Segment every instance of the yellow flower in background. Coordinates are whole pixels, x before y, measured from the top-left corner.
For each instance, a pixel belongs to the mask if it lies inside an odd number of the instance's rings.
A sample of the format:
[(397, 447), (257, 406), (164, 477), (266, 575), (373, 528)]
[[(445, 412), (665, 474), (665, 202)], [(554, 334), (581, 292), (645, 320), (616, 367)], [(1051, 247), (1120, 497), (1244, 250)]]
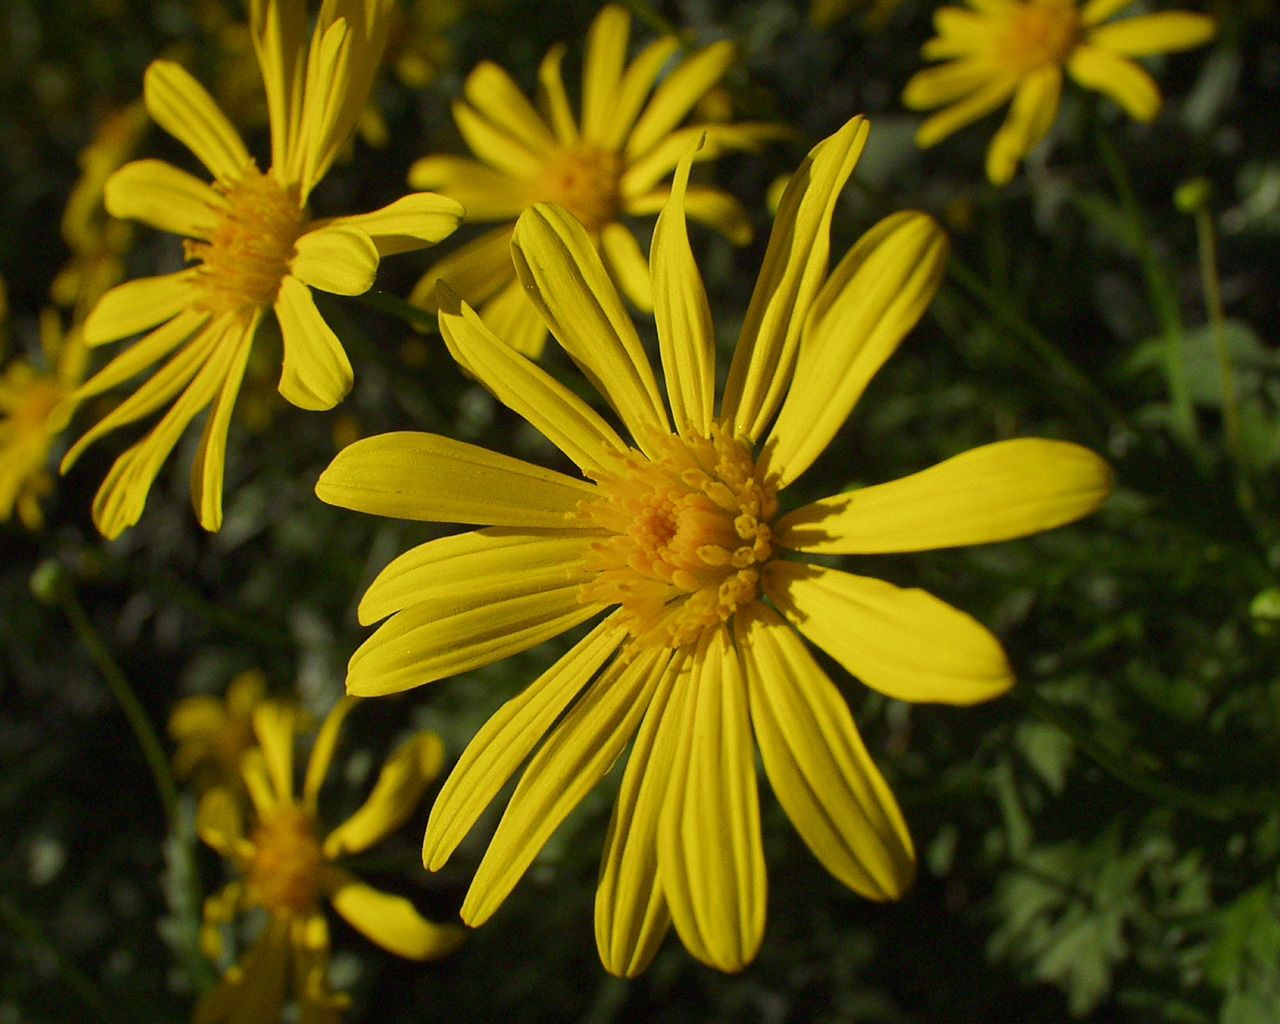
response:
[(167, 275), (128, 282), (106, 293), (85, 322), (85, 339), (92, 346), (151, 331), (77, 390), (79, 400), (102, 393), (150, 370), (146, 383), (76, 442), (63, 463), (64, 472), (94, 439), (169, 405), (169, 409), (146, 437), (118, 457), (93, 502), (94, 521), (105, 536), (114, 537), (139, 519), (153, 479), (192, 419), (211, 405), (190, 478), (193, 504), (202, 526), (213, 531), (221, 526), (225, 446), (231, 413), (260, 320), (271, 309), (283, 335), (283, 366), (278, 391), (301, 409), (328, 409), (343, 399), (354, 377), (344, 349), (315, 306), (310, 289), (355, 296), (371, 287), (381, 256), (425, 247), (452, 233), (462, 213), (455, 201), (430, 194), (409, 195), (372, 214), (312, 220), (307, 199), (349, 137), (381, 60), (389, 0), (330, 0), (323, 4), (309, 45), (305, 33), (306, 6), (299, 0), (254, 0), (250, 24), (267, 91), (273, 160), (266, 174), (259, 171), (236, 131), (200, 84), (177, 64), (154, 61), (145, 75), (144, 102), (153, 119), (192, 151), (215, 177), (212, 186), (160, 160), (141, 160), (122, 167), (105, 184), (109, 212), (185, 236), (184, 252), (193, 266)]
[(196, 1023), (278, 1020), (291, 988), (303, 1021), (336, 1019), (347, 999), (330, 989), (327, 976), (329, 937), (323, 905), (326, 901), (358, 931), (387, 951), (415, 960), (433, 959), (453, 951), (465, 936), (461, 927), (434, 924), (421, 916), (408, 899), (369, 887), (336, 862), (369, 848), (404, 824), (443, 765), (443, 746), (436, 735), (421, 731), (403, 743), (391, 754), (365, 803), (345, 822), (324, 835), (317, 814), (318, 797), (333, 756), (344, 719), (357, 702), (348, 698), (339, 702), (319, 727), (306, 768), (300, 798), (294, 790), (294, 752), (300, 712), (289, 706), (269, 701), (256, 706), (251, 720), (258, 745), (243, 759), (243, 780), (251, 801), (251, 820), (245, 822), (239, 797), (229, 788), (213, 788), (200, 800), (196, 829), (203, 840), (236, 866), (242, 876), (206, 901), (204, 942), (208, 956), (221, 957), (221, 928), (243, 912), (256, 908), (266, 912), (266, 924), (245, 954), (196, 1008)]
[(970, 9), (946, 5), (934, 13), (937, 36), (924, 44), (922, 56), (946, 62), (916, 73), (904, 88), (903, 103), (915, 110), (943, 109), (921, 124), (916, 142), (926, 149), (1012, 99), (1011, 109), (988, 149), (986, 170), (993, 184), (1010, 182), (1021, 160), (1046, 137), (1057, 115), (1064, 71), (1080, 85), (1106, 94), (1137, 121), (1152, 121), (1160, 109), (1161, 99), (1155, 80), (1132, 59), (1202, 46), (1217, 30), (1212, 18), (1188, 12), (1168, 12), (1111, 21), (1114, 15), (1131, 6), (1134, 0), (1089, 0), (1079, 7), (1075, 0), (966, 0)]
[(603, 617), (564, 657), (492, 717), (469, 745), (435, 803), (424, 840), (424, 862), (438, 870), (526, 758), (528, 763), (466, 896), (462, 919), (478, 926), (494, 913), (555, 829), (633, 741), (607, 837), (596, 904), (596, 943), (608, 971), (631, 976), (646, 967), (671, 923), (694, 957), (723, 970), (737, 970), (753, 958), (763, 935), (766, 895), (752, 734), (774, 792), (812, 853), (843, 883), (872, 900), (897, 898), (914, 874), (913, 846), (898, 806), (863, 744), (844, 699), (801, 639), (805, 637), (869, 686), (895, 699), (967, 704), (1001, 695), (1014, 681), (1000, 643), (975, 620), (928, 594), (789, 557), (902, 552), (1010, 539), (1063, 524), (1095, 510), (1109, 491), (1109, 470), (1092, 452), (1065, 442), (1031, 439), (992, 443), (900, 480), (830, 497), (782, 515), (779, 494), (809, 467), (839, 430), (867, 383), (924, 312), (944, 272), (946, 237), (927, 215), (900, 212), (876, 224), (828, 275), (829, 227), (841, 191), (865, 143), (868, 125), (858, 117), (813, 150), (786, 188), (717, 412), (714, 324), (686, 231), (687, 156), (654, 232), (651, 255), (661, 384), (587, 231), (562, 207), (538, 204), (520, 216), (512, 242), (519, 278), (555, 337), (604, 397), (632, 438), (628, 442), (584, 400), (498, 338), (472, 309), (441, 287), (441, 332), (461, 366), (559, 447), (585, 480), (435, 435), (401, 432), (364, 439), (339, 454), (316, 485), (323, 501), (372, 514), (485, 527), (414, 547), (382, 570), (359, 603), (361, 622), (387, 620), (351, 657), (347, 690), (362, 697), (392, 693), (482, 666)]
[(216, 785), (235, 787), (239, 785), (243, 757), (254, 747), (253, 712), (266, 698), (266, 679), (260, 671), (250, 670), (239, 674), (229, 683), (224, 701), (205, 693), (178, 700), (168, 719), (168, 732), (176, 747), (173, 759), (174, 774), (178, 779), (191, 780), (200, 791)]
[[(434, 189), (461, 202), (469, 222), (505, 222), (443, 259), (420, 280), (411, 300), (434, 311), (437, 281), (444, 280), (480, 311), (486, 323), (517, 350), (536, 356), (545, 344), (546, 328), (523, 293), (511, 260), (510, 243), (516, 217), (534, 202), (555, 202), (567, 208), (584, 225), (615, 283), (638, 308), (652, 309), (652, 290), (646, 261), (634, 234), (620, 218), (657, 214), (670, 192), (663, 182), (692, 142), (704, 134), (708, 139), (697, 159), (709, 160), (735, 149), (751, 149), (782, 133), (778, 126), (744, 123), (679, 126), (698, 102), (716, 86), (735, 60), (735, 46), (718, 42), (675, 64), (655, 90), (656, 83), (680, 48), (675, 37), (663, 37), (649, 44), (629, 65), (626, 60), (632, 18), (623, 8), (610, 5), (596, 17), (587, 35), (581, 121), (574, 118), (561, 74), (564, 46), (549, 51), (540, 68), (541, 106), (535, 110), (503, 69), (488, 61), (474, 68), (452, 110), (457, 126), (478, 160), (453, 156), (429, 156), (414, 163), (408, 179), (415, 188)], [(726, 192), (707, 186), (690, 186), (687, 202), (688, 215), (719, 231), (736, 244), (744, 244), (752, 237), (749, 220), (740, 203)]]
[(42, 354), (40, 361), (17, 358), (9, 362), (0, 376), (0, 522), (8, 522), (15, 513), (28, 530), (40, 529), (44, 521), (39, 501), (53, 492), (53, 479), (49, 470), (51, 447), (68, 424), (73, 406), (70, 396), (83, 377), (86, 353), (80, 329), (76, 326), (64, 332), (59, 313), (52, 308), (42, 311), (39, 325)]

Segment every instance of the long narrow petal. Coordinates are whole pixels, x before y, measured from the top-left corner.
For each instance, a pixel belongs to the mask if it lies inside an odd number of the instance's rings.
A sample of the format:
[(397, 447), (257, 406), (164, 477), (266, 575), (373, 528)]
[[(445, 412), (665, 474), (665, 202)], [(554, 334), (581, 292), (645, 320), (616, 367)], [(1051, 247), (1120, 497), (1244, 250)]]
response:
[(603, 149), (612, 152), (622, 150), (630, 132), (655, 82), (670, 59), (680, 48), (679, 40), (673, 36), (664, 36), (650, 43), (626, 68), (618, 85), (615, 102), (603, 129), (604, 134), (596, 140)]
[(75, 391), (75, 402), (81, 403), (88, 398), (107, 391), (131, 379), (143, 370), (159, 361), (184, 342), (208, 322), (209, 314), (188, 310), (181, 313), (129, 346)]
[(201, 840), (226, 859), (235, 860), (244, 853), (245, 834), (241, 801), (226, 788), (220, 786), (209, 790), (202, 796), (197, 807), (196, 822), (196, 831)]
[(916, 134), (916, 144), (923, 149), (931, 147), (960, 129), (984, 117), (1008, 100), (1013, 94), (1019, 82), (1019, 76), (1003, 72), (993, 76), (981, 87), (966, 97), (932, 115), (921, 124)]
[(139, 160), (125, 165), (111, 175), (104, 185), (103, 197), (106, 210), (117, 218), (138, 220), (153, 227), (187, 237), (207, 238), (217, 224), (220, 210), (225, 209), (225, 199), (205, 182), (161, 160)]
[(540, 106), (561, 144), (567, 147), (575, 146), (579, 140), (578, 129), (569, 102), (561, 68), (567, 48), (565, 44), (559, 42), (550, 48), (540, 64), (538, 73)]
[(241, 326), (240, 337), (228, 336), (223, 343), (233, 348), (234, 352), (204, 428), (192, 467), (191, 490), (193, 507), (202, 526), (210, 532), (220, 530), (222, 523), (222, 505), (226, 442), (232, 413), (249, 357), (259, 318), (255, 316)]
[(765, 591), (794, 627), (874, 690), (903, 701), (973, 704), (1001, 695), (1014, 683), (1012, 671), (997, 639), (975, 619), (920, 589), (902, 589), (883, 581), (811, 565), (781, 561), (769, 564), (764, 577)]
[(544, 350), (549, 332), (538, 310), (528, 298), (512, 267), (512, 276), (497, 294), (480, 304), (477, 311), (483, 323), (512, 350), (532, 360), (539, 358)]
[(729, 152), (756, 150), (770, 140), (794, 138), (796, 133), (791, 129), (777, 124), (736, 122), (727, 124), (697, 124), (678, 129), (667, 135), (644, 155), (629, 165), (619, 181), (619, 193), (627, 201), (653, 190), (664, 177), (673, 171), (678, 162), (699, 139), (705, 138), (703, 148), (697, 153), (696, 162), (709, 161)]
[(934, 296), (944, 274), (948, 248), (946, 237), (934, 220), (923, 213), (903, 212), (886, 218), (866, 233), (842, 260), (814, 300), (809, 319), (804, 328), (794, 376), (766, 446), (770, 471), (778, 474), (777, 487), (785, 487), (809, 467), (839, 430), (870, 380), (915, 325)]
[(421, 158), (410, 167), (408, 181), (413, 188), (441, 193), (462, 205), (468, 223), (508, 220), (514, 221), (529, 200), (527, 183), (468, 157), (441, 155)]
[(379, 263), (379, 251), (369, 234), (362, 228), (347, 223), (327, 225), (307, 232), (295, 241), (295, 254), (289, 265), (291, 276), (305, 285), (339, 295), (361, 295), (372, 286)]
[(1207, 16), (1190, 12), (1171, 11), (1127, 19), (1096, 28), (1088, 34), (1088, 44), (1131, 57), (1141, 57), (1195, 48), (1208, 42), (1216, 35), (1217, 27), (1215, 21)]
[(350, 226), (366, 232), (375, 245), (379, 257), (414, 251), (437, 243), (452, 234), (463, 217), (463, 208), (456, 199), (428, 192), (422, 192), (403, 197), (377, 210), (363, 214), (339, 217), (330, 222), (333, 226)]
[(1126, 8), (1131, 6), (1136, 0), (1087, 0), (1081, 10), (1081, 20), (1084, 25), (1091, 26), (1100, 24)]
[(423, 864), (433, 872), (443, 866), (489, 804), (623, 640), (625, 633), (607, 620), (597, 626), (530, 685), (499, 708), (480, 729), (464, 751), (434, 803), (424, 838)]
[(427, 787), (439, 774), (444, 762), (444, 745), (436, 734), (424, 731), (414, 735), (399, 745), (385, 763), (368, 798), (354, 814), (330, 833), (322, 845), (325, 858), (331, 860), (361, 852), (371, 847), (404, 824), (417, 808)]
[(604, 453), (609, 449), (621, 451), (627, 447), (610, 425), (583, 401), (538, 366), (505, 343), (506, 339), (492, 331), (473, 310), (454, 297), (440, 302), (439, 320), (441, 332), (451, 353), (461, 366), (474, 376), (498, 399), (529, 422), (584, 471), (602, 468)]
[(657, 649), (639, 653), (627, 662), (617, 661), (592, 684), (555, 728), (527, 766), (472, 881), (461, 910), (463, 921), (476, 928), (493, 914), (570, 811), (607, 774), (635, 732), (670, 655), (668, 651)]
[(331, 504), (372, 514), (420, 521), (519, 527), (589, 528), (590, 523), (573, 520), (579, 502), (595, 498), (595, 487), (572, 478), (474, 445), (426, 433), (396, 432), (358, 440), (338, 454), (316, 483), (317, 496)]
[(284, 4), (260, 0), (254, 0), (250, 5), (250, 29), (265, 87), (272, 146), (272, 166), (280, 169), (288, 166), (296, 149), (301, 115), (301, 90), (304, 79), (306, 54), (305, 35), (306, 10), (300, 5), (291, 3)]
[(737, 58), (737, 46), (730, 41), (718, 41), (681, 63), (659, 86), (627, 141), (626, 154), (629, 162), (642, 156), (675, 128), (706, 93), (721, 79)]
[(281, 803), (290, 803), (293, 791), (293, 762), (294, 746), (298, 732), (298, 711), (293, 705), (278, 701), (265, 701), (254, 709), (252, 721), (255, 736), (263, 756), (268, 778), (277, 801)]
[(582, 97), (583, 112), (582, 133), (587, 140), (600, 140), (607, 136), (609, 123), (617, 107), (617, 94), (627, 51), (631, 21), (630, 15), (622, 6), (610, 5), (602, 9), (592, 23), (588, 31), (583, 72)]
[(274, 307), (282, 332), (284, 356), (278, 391), (287, 400), (302, 409), (323, 410), (331, 408), (343, 399), (353, 384), (353, 371), (341, 343), (320, 314), (306, 285), (295, 277), (287, 275), (281, 282)]
[[(754, 234), (750, 218), (741, 202), (723, 190), (705, 185), (692, 185), (685, 190), (684, 213), (687, 218), (715, 230), (736, 246), (749, 244)], [(634, 216), (643, 216), (660, 213), (670, 197), (670, 189), (661, 188), (627, 200), (625, 211)]]
[(621, 977), (636, 977), (648, 965), (668, 930), (671, 916), (658, 876), (657, 829), (672, 760), (671, 744), (661, 749), (656, 741), (679, 674), (669, 667), (659, 681), (638, 732), (627, 763), (605, 841), (594, 918), (597, 947), (606, 970)]
[(234, 182), (252, 164), (252, 160), (240, 137), (206, 90), (181, 66), (171, 61), (156, 60), (149, 65), (144, 77), (144, 101), (149, 114), (167, 132), (186, 146), (219, 181)]
[(409, 298), (412, 303), (430, 311), (436, 310), (437, 285), (441, 281), (445, 282), (470, 304), (477, 306), (515, 279), (515, 272), (510, 253), (510, 245), (514, 224), (504, 224), (463, 245), (430, 268), (418, 282)]
[(303, 804), (307, 811), (314, 815), (319, 794), (330, 765), (347, 715), (360, 703), (358, 699), (344, 696), (338, 700), (326, 715), (317, 733), (307, 762), (302, 793)]
[(837, 200), (866, 143), (868, 124), (861, 116), (851, 119), (841, 130), (817, 145), (793, 175), (782, 198), (761, 269), (739, 337), (724, 394), (722, 416), (732, 420), (736, 431), (754, 440), (759, 437), (788, 387), (800, 333), (808, 308), (825, 275), (830, 246), (829, 231)]
[(908, 80), (902, 95), (902, 102), (910, 110), (925, 110), (950, 104), (977, 91), (989, 80), (991, 73), (989, 64), (981, 60), (955, 60), (919, 71)]
[(766, 903), (766, 878), (761, 839), (754, 755), (748, 712), (746, 685), (737, 653), (725, 629), (705, 638), (692, 658), (692, 674), (680, 684), (689, 687), (677, 762), (673, 764), (658, 827), (659, 875), (675, 927), (693, 956), (721, 970), (738, 971), (753, 959), (763, 937)]
[(371, 941), (390, 952), (409, 959), (423, 961), (446, 955), (458, 947), (465, 939), (465, 931), (460, 926), (435, 924), (423, 917), (408, 899), (378, 890), (343, 872), (336, 876), (341, 880), (330, 896), (334, 908), (350, 924)]
[(451, 106), (455, 122), (469, 148), (483, 163), (519, 181), (529, 181), (536, 177), (542, 169), (544, 162), (518, 139), (494, 124), (464, 101), (458, 100)]
[(684, 205), (692, 159), (691, 154), (678, 166), (669, 200), (655, 225), (651, 253), (655, 318), (668, 397), (678, 431), (708, 437), (714, 414), (715, 364), (715, 339), (711, 313), (702, 280), (689, 243)]
[(643, 311), (650, 311), (653, 307), (653, 291), (648, 263), (632, 230), (620, 222), (614, 221), (604, 225), (600, 232), (600, 250), (610, 277), (617, 287), (635, 307)]
[(1074, 521), (1096, 510), (1111, 491), (1111, 473), (1106, 463), (1089, 450), (1067, 442), (1029, 438), (999, 442), (970, 450), (911, 476), (828, 498), (797, 509), (779, 521), (775, 536), (780, 545), (812, 553), (864, 554), (915, 551), (1002, 541), (1047, 530)]
[(1161, 101), (1159, 90), (1153, 78), (1136, 63), (1111, 51), (1087, 45), (1081, 45), (1076, 48), (1068, 62), (1067, 69), (1072, 78), (1082, 86), (1104, 93), (1136, 120), (1146, 122), (1153, 120), (1159, 112)]
[(600, 612), (604, 605), (584, 603), (579, 597), (580, 584), (572, 584), (486, 600), (455, 592), (449, 598), (414, 604), (385, 622), (349, 659), (347, 691), (356, 696), (383, 696), (485, 666), (523, 651), (567, 631)]
[(169, 320), (192, 305), (194, 297), (193, 276), (189, 270), (128, 281), (113, 288), (100, 299), (86, 319), (84, 325), (84, 338), (87, 345), (94, 346), (136, 334)]
[(556, 338), (617, 412), (642, 448), (669, 431), (667, 416), (653, 373), (633, 324), (607, 274), (599, 256), (582, 226), (564, 208), (538, 203), (521, 214), (511, 245), (518, 276)]
[(464, 84), (464, 97), (477, 111), (495, 125), (516, 139), (531, 152), (545, 159), (556, 151), (557, 143), (549, 128), (506, 71), (491, 61), (483, 61), (471, 71)]
[(988, 150), (986, 167), (989, 180), (998, 185), (1007, 184), (1013, 177), (1020, 163), (1048, 134), (1057, 115), (1062, 87), (1062, 71), (1056, 64), (1027, 75), (1019, 86), (1006, 119), (993, 138)]
[(746, 671), (752, 722), (767, 775), (778, 800), (810, 850), (835, 877), (861, 895), (880, 901), (899, 897), (914, 876), (914, 850), (906, 824), (891, 791), (864, 746), (845, 700), (790, 627), (764, 605), (756, 604), (736, 618), (736, 640)]

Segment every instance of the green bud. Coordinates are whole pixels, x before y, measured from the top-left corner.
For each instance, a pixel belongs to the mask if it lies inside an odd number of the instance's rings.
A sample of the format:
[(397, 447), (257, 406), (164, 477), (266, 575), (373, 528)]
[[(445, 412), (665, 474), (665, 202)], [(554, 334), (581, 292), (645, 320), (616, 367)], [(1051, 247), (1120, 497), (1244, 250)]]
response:
[(1196, 214), (1207, 207), (1212, 197), (1213, 187), (1208, 179), (1200, 177), (1185, 182), (1178, 186), (1174, 193), (1174, 205), (1180, 212), (1190, 215)]
[(56, 559), (46, 559), (37, 566), (30, 578), (30, 588), (37, 600), (46, 605), (57, 605), (67, 591), (69, 584), (65, 568)]
[(1250, 606), (1250, 612), (1256, 631), (1263, 636), (1273, 636), (1280, 632), (1280, 587), (1273, 587), (1263, 591), (1256, 595)]

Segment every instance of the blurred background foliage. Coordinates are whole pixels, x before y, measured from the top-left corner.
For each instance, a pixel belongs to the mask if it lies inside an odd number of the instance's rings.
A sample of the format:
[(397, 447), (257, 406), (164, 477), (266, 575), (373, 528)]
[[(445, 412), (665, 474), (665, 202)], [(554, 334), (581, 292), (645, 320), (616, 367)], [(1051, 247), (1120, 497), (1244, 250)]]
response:
[[(450, 958), (424, 966), (391, 959), (338, 924), (333, 983), (354, 994), (353, 1021), (820, 1022), (1118, 1021), (1269, 1024), (1280, 1018), (1280, 538), (1275, 521), (1280, 459), (1280, 295), (1273, 278), (1280, 235), (1280, 12), (1267, 0), (1200, 4), (1221, 20), (1213, 46), (1156, 62), (1167, 106), (1153, 126), (1134, 125), (1098, 96), (1069, 90), (1051, 139), (1004, 190), (986, 184), (981, 164), (990, 129), (971, 129), (922, 154), (898, 98), (929, 32), (933, 2), (860, 5), (813, 22), (804, 3), (687, 1), (632, 5), (640, 34), (675, 26), (691, 40), (738, 39), (742, 56), (719, 100), (739, 116), (788, 122), (797, 142), (722, 160), (713, 173), (753, 211), (758, 237), (745, 251), (694, 231), (724, 353), (733, 342), (768, 235), (767, 188), (812, 145), (856, 112), (871, 116), (872, 141), (836, 216), (834, 254), (888, 210), (917, 207), (938, 215), (954, 237), (951, 272), (929, 315), (881, 374), (822, 462), (795, 487), (796, 501), (906, 474), (976, 444), (1027, 434), (1073, 439), (1105, 454), (1116, 468), (1116, 495), (1091, 521), (1016, 543), (858, 563), (871, 574), (931, 590), (992, 626), (1005, 642), (1021, 681), (1009, 698), (971, 709), (898, 705), (850, 683), (844, 689), (871, 750), (900, 798), (922, 858), (918, 881), (899, 904), (876, 906), (848, 893), (810, 857), (769, 794), (762, 795), (770, 886), (768, 933), (759, 959), (738, 977), (703, 969), (672, 939), (638, 981), (613, 980), (598, 967), (590, 925), (595, 876), (612, 793), (602, 785), (567, 822), (495, 919)], [(439, 341), (364, 303), (332, 299), (323, 307), (357, 366), (356, 390), (333, 413), (305, 413), (276, 400), (269, 357), (248, 386), (230, 437), (225, 529), (206, 536), (191, 517), (183, 460), (162, 473), (141, 523), (111, 545), (97, 538), (87, 512), (93, 491), (127, 437), (91, 451), (45, 502), (45, 529), (0, 528), (0, 1021), (184, 1020), (210, 972), (191, 951), (200, 893), (221, 884), (217, 859), (193, 841), (189, 793), (172, 830), (136, 740), (104, 676), (119, 668), (159, 731), (182, 695), (216, 693), (250, 667), (319, 715), (340, 695), (346, 659), (363, 636), (353, 606), (375, 571), (432, 528), (357, 517), (314, 500), (313, 481), (341, 445), (386, 429), (434, 429), (548, 463), (554, 450), (455, 370)], [(263, 109), (240, 9), (216, 0), (2, 0), (0, 25), (0, 271), (9, 291), (4, 358), (35, 357), (51, 287), (77, 252), (59, 228), (84, 152), (111, 116), (137, 99), (146, 63), (163, 54), (184, 61), (262, 145)], [(370, 208), (401, 192), (408, 164), (428, 152), (463, 152), (447, 107), (477, 60), (496, 59), (528, 88), (549, 45), (569, 40), (572, 62), (596, 3), (410, 2), (363, 136), (314, 196), (316, 211)], [(454, 759), (482, 721), (556, 656), (552, 644), (465, 677), (361, 706), (348, 727), (346, 773), (333, 799), (353, 804), (398, 736), (418, 726), (439, 731)], [(417, 856), (426, 809), (360, 868), (440, 920), (455, 913), (493, 822), (479, 826), (446, 871), (428, 876)], [(1226, 437), (1220, 368), (1198, 252), (1211, 230), (1234, 378), (1238, 441)], [(175, 240), (138, 230), (123, 258), (134, 275), (177, 266)], [(432, 256), (388, 261), (377, 287), (403, 296)], [(162, 133), (139, 127), (134, 152), (185, 159)], [(1201, 206), (1173, 194), (1188, 179), (1205, 179)]]

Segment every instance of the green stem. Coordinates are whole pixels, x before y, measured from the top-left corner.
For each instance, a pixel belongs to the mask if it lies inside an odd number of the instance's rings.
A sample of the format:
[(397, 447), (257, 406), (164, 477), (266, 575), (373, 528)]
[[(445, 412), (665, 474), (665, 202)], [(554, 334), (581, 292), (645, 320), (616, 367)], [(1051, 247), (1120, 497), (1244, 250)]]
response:
[(1124, 785), (1161, 803), (1188, 811), (1213, 820), (1228, 820), (1239, 815), (1264, 813), (1277, 805), (1278, 794), (1270, 793), (1253, 796), (1245, 794), (1204, 794), (1149, 776), (1132, 767), (1123, 756), (1111, 750), (1092, 735), (1071, 715), (1045, 699), (1031, 687), (1023, 686), (1011, 690), (1011, 695), (1040, 717), (1062, 731), (1096, 764)]
[(372, 290), (358, 296), (359, 301), (368, 306), (394, 316), (430, 333), (438, 332), (437, 320), (434, 315), (388, 292)]
[(1192, 452), (1198, 451), (1199, 433), (1187, 375), (1182, 324), (1176, 292), (1162, 264), (1155, 253), (1147, 226), (1127, 171), (1115, 147), (1100, 127), (1096, 136), (1099, 150), (1128, 223), (1130, 238), (1141, 266), (1149, 298), (1160, 326), (1165, 348), (1165, 373), (1173, 414), (1173, 428)]
[(178, 801), (176, 788), (162, 744), (127, 679), (117, 665), (85, 614), (74, 594), (67, 590), (58, 596), (64, 613), (102, 675), (129, 723), (139, 744), (149, 768), (168, 823), (172, 826), (177, 823)]
[(41, 949), (50, 956), (57, 965), (61, 977), (68, 987), (97, 1019), (104, 1020), (113, 1018), (108, 1001), (90, 977), (81, 971), (65, 957), (43, 932), (38, 923), (18, 910), (6, 896), (0, 894), (0, 921), (27, 946)]

